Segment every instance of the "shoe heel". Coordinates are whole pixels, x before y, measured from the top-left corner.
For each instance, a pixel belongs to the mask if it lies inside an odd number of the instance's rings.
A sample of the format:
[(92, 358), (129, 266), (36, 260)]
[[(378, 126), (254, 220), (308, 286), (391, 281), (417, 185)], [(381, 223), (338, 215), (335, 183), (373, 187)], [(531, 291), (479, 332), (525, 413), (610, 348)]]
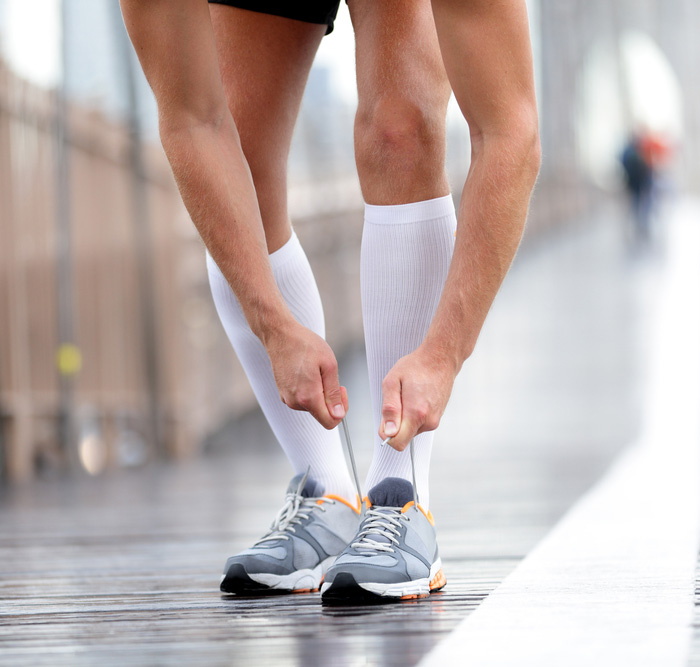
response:
[(442, 589), (446, 584), (446, 578), (441, 567), (430, 582), (429, 587), (430, 591), (432, 592)]

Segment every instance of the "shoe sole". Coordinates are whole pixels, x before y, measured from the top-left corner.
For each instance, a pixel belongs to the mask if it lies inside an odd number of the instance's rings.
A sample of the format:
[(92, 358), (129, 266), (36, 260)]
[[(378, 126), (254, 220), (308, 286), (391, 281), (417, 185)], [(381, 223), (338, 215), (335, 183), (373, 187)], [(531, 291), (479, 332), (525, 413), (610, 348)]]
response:
[(317, 592), (325, 573), (335, 559), (335, 555), (326, 559), (312, 569), (302, 569), (286, 575), (278, 575), (267, 573), (249, 573), (241, 563), (234, 563), (221, 578), (220, 590), (225, 593), (250, 596), (272, 594), (308, 593)]
[(367, 582), (358, 583), (350, 572), (342, 572), (337, 574), (332, 583), (324, 583), (322, 589), (322, 602), (333, 604), (348, 604), (394, 602), (404, 600), (413, 600), (427, 597), (432, 593), (441, 589), (447, 584), (442, 568), (441, 561), (439, 557), (432, 565), (429, 578), (424, 578), (411, 581), (391, 584)]

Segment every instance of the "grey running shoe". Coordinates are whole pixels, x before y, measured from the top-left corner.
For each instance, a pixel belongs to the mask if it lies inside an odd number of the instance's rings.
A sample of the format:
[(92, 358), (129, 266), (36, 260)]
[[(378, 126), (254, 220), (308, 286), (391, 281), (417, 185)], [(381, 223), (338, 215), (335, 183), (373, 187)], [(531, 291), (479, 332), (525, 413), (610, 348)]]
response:
[(270, 531), (250, 548), (228, 559), (220, 586), (221, 592), (249, 595), (277, 592), (310, 592), (318, 589), (324, 574), (335, 558), (354, 536), (359, 522), (359, 507), (353, 507), (342, 498), (324, 494), (320, 484), (305, 475), (299, 475), (292, 479), (286, 494), (285, 503), (272, 524)]
[(442, 588), (446, 583), (438, 553), (434, 523), (431, 515), (414, 502), (413, 486), (407, 480), (388, 477), (368, 492), (367, 506), (359, 529), (354, 539), (338, 557), (327, 573), (321, 590), (323, 603), (354, 603), (386, 601), (424, 597)]

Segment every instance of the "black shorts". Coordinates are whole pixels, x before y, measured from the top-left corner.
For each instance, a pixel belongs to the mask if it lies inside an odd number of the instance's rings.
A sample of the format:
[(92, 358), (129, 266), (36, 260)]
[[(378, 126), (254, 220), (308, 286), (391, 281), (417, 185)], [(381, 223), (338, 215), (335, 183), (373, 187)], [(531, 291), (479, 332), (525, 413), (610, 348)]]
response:
[(316, 24), (328, 25), (327, 35), (333, 30), (334, 21), (339, 8), (340, 0), (207, 0), (211, 3), (222, 4), (262, 13), (269, 14)]

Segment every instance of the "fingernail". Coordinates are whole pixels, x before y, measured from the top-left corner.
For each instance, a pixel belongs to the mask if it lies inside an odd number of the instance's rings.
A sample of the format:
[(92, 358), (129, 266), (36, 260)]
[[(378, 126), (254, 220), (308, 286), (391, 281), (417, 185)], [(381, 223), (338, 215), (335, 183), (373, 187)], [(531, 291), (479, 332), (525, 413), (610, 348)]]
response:
[(396, 434), (398, 430), (395, 422), (391, 421), (387, 421), (385, 424), (384, 429), (385, 434), (391, 437), (392, 436), (396, 435)]
[(344, 408), (342, 404), (337, 404), (331, 409), (332, 414), (334, 417), (339, 419), (344, 417), (345, 416), (345, 412)]

